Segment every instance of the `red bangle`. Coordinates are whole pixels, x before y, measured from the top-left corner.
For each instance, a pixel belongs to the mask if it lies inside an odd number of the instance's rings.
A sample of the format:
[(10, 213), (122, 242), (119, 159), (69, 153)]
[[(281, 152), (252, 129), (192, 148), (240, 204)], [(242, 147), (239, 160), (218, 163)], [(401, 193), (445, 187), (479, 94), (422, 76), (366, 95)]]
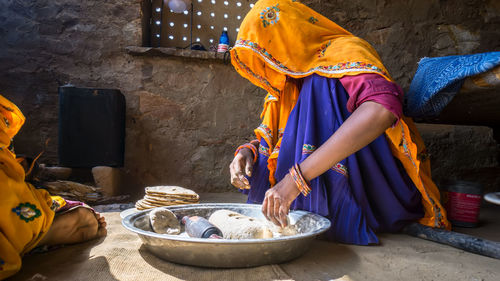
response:
[(246, 148), (250, 149), (252, 152), (254, 156), (253, 162), (255, 163), (257, 160), (258, 155), (257, 153), (257, 149), (254, 145), (250, 143), (246, 143), (238, 147), (235, 152), (234, 155), (235, 156), (239, 153), (241, 149)]

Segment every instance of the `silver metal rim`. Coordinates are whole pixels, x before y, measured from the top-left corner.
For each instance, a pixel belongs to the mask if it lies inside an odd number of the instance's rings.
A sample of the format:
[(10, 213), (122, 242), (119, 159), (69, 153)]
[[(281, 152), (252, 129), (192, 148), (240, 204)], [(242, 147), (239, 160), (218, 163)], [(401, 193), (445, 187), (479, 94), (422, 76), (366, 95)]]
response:
[[(151, 211), (153, 209), (149, 209), (128, 215), (122, 221), (122, 225), (129, 230), (140, 235), (182, 242), (217, 244), (238, 244), (271, 243), (277, 243), (285, 241), (297, 240), (316, 236), (326, 231), (330, 228), (331, 224), (329, 220), (319, 215), (310, 212), (299, 210), (293, 210), (289, 213), (301, 213), (311, 215), (324, 226), (315, 231), (296, 235), (265, 239), (243, 239), (239, 240), (231, 239), (219, 239), (215, 240), (211, 239), (194, 238), (188, 237), (180, 237), (176, 235), (159, 234), (154, 232), (146, 231), (138, 228), (133, 225), (133, 222), (139, 217)], [(234, 203), (207, 203), (203, 204), (190, 204), (164, 207), (175, 212), (176, 209), (195, 208), (220, 207), (244, 207), (261, 208), (261, 205), (256, 204)]]
[(493, 204), (500, 205), (500, 192), (495, 192), (491, 193), (485, 194), (484, 198), (485, 200), (486, 201)]

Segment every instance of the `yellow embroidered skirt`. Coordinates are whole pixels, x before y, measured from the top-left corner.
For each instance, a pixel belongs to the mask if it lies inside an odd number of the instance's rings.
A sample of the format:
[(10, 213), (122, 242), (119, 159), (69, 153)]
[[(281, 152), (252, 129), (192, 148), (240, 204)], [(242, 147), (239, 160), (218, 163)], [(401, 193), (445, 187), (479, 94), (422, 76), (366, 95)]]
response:
[(59, 204), (53, 204), (53, 199), (47, 191), (36, 188), (24, 181), (25, 173), (20, 164), (16, 161), (15, 154), (9, 150), (11, 140), (24, 123), (25, 118), (15, 105), (0, 95), (0, 216), (0, 280), (15, 274), (21, 267), (21, 256), (35, 247), (49, 229), (54, 218), (54, 212), (51, 207)]

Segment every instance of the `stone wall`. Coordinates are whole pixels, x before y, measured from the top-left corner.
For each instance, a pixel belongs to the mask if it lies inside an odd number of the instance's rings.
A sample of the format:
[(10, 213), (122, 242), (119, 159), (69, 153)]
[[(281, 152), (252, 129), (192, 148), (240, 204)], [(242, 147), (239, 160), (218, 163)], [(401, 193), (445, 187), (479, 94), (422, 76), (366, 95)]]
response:
[(463, 180), (477, 182), (481, 184), (486, 192), (499, 190), (500, 184), (500, 166), (498, 160), (499, 147), (493, 136), (493, 131), (490, 127), (476, 126), (463, 126), (443, 125), (417, 124), (417, 127), (427, 147), (430, 157), (433, 178), (438, 186), (442, 186), (451, 180)]
[[(164, 184), (178, 184), (200, 191), (222, 191), (230, 189), (228, 167), (235, 147), (251, 137), (252, 129), (259, 124), (258, 116), (265, 93), (243, 79), (228, 65), (215, 61), (159, 57), (137, 57), (128, 55), (123, 48), (142, 45), (140, 0), (97, 1), (57, 0), (3, 0), (0, 4), (0, 92), (19, 106), (29, 119), (15, 141), (18, 152), (34, 155), (40, 152), (46, 139), (51, 140), (41, 161), (48, 163), (57, 164), (57, 111), (58, 105), (57, 86), (69, 83), (78, 86), (106, 88), (119, 88), (124, 94), (127, 102), (125, 171), (134, 183), (132, 193), (140, 193), (143, 185)], [(376, 47), (395, 79), (407, 88), (420, 57), (500, 50), (500, 4), (493, 0), (448, 1), (442, 0), (375, 1), (363, 0), (342, 1), (311, 0), (306, 3), (354, 33), (366, 39)]]

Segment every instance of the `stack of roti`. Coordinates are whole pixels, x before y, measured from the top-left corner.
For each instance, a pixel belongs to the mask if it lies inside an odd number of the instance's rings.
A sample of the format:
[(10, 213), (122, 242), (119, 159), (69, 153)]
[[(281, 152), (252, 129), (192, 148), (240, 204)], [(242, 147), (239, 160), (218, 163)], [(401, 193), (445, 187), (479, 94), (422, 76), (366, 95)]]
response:
[(167, 206), (187, 204), (194, 204), (199, 203), (199, 195), (192, 190), (177, 186), (156, 186), (152, 187), (145, 187), (145, 197), (136, 202), (136, 208), (139, 210), (151, 209), (151, 208)]

